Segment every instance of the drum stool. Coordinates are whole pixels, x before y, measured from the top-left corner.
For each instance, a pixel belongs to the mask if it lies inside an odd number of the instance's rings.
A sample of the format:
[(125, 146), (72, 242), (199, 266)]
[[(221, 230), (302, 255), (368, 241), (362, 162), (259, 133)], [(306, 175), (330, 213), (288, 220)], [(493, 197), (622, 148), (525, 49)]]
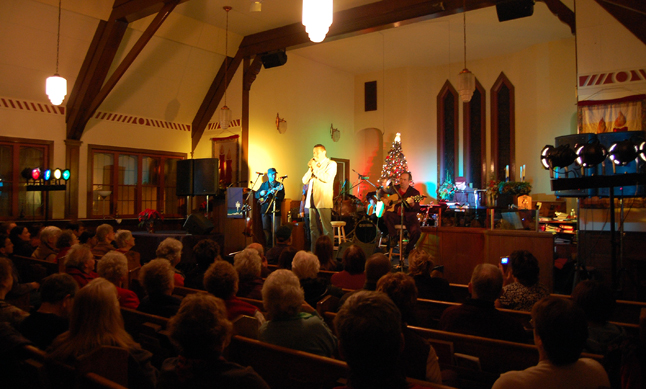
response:
[(347, 241), (345, 233), (345, 229), (346, 223), (345, 221), (333, 221), (331, 222), (333, 229), (333, 233), (334, 237), (333, 246), (338, 238), (338, 244), (339, 246), (343, 243)]

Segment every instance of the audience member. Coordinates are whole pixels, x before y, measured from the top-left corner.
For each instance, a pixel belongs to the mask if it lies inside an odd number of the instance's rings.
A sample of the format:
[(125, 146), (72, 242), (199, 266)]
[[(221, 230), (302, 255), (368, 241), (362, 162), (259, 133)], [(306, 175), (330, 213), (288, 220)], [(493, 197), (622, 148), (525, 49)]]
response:
[(280, 255), (284, 249), (292, 245), (292, 239), (291, 237), (292, 231), (291, 227), (287, 225), (283, 225), (278, 228), (276, 234), (276, 245), (269, 250), (268, 250), (266, 254), (267, 262), (269, 264), (277, 265)]
[(177, 313), (181, 302), (181, 299), (172, 295), (174, 287), (174, 272), (168, 260), (159, 258), (151, 261), (144, 265), (140, 271), (139, 279), (147, 294), (141, 301), (138, 310), (150, 314), (166, 317), (170, 317)]
[(252, 389), (269, 389), (269, 387), (257, 373), (250, 367), (244, 367), (226, 360), (222, 355), (224, 350), (228, 344), (232, 333), (232, 324), (227, 318), (226, 308), (220, 299), (209, 295), (196, 293), (186, 296), (182, 302), (179, 312), (169, 321), (168, 328), (171, 340), (179, 349), (179, 356), (164, 361), (157, 388), (162, 389), (200, 388), (215, 387), (225, 389), (247, 388)]
[[(319, 259), (313, 253), (302, 250), (295, 255), (292, 264), (292, 272), (300, 279), (300, 284), (304, 291), (304, 298), (307, 303), (313, 307), (316, 307), (316, 304), (327, 295), (331, 295), (339, 298), (343, 296), (343, 292), (340, 288), (330, 285), (329, 279), (318, 277), (319, 267)], [(326, 235), (321, 235), (326, 237)]]
[(128, 279), (128, 269), (127, 258), (121, 253), (113, 250), (104, 255), (97, 265), (97, 271), (99, 275), (114, 284), (117, 290), (118, 299), (120, 306), (124, 308), (137, 309), (140, 303), (138, 296), (133, 291), (123, 288), (124, 282), (127, 283)]
[(513, 318), (495, 308), (494, 302), (500, 295), (502, 291), (503, 278), (502, 273), (497, 267), (491, 264), (480, 264), (475, 267), (468, 287), (471, 297), (461, 305), (447, 308), (443, 313), (440, 319), (439, 326), (440, 330), (455, 332), (515, 342), (525, 342), (527, 336), (522, 325)]
[(254, 317), (259, 320), (259, 324), (265, 323), (265, 319), (262, 313), (254, 306), (237, 298), (238, 284), (239, 280), (237, 271), (230, 263), (223, 260), (213, 262), (205, 273), (203, 281), (203, 288), (214, 296), (223, 300), (227, 310), (229, 320), (233, 321), (240, 316), (243, 315)]
[(65, 272), (73, 277), (78, 284), (80, 288), (82, 288), (95, 278), (99, 277), (97, 273), (94, 272), (95, 266), (95, 260), (93, 255), (88, 246), (78, 244), (73, 246), (72, 246), (67, 255), (65, 262)]
[(7, 221), (0, 223), (0, 234), (3, 234), (10, 235), (12, 229), (16, 227), (17, 225), (15, 222), (11, 221)]
[(263, 281), (261, 277), (262, 259), (255, 249), (248, 248), (235, 255), (234, 260), (234, 265), (239, 277), (239, 288), (237, 294), (238, 297), (244, 297), (258, 300), (262, 300), (262, 289)]
[(187, 273), (185, 280), (185, 286), (190, 288), (199, 289), (204, 289), (204, 276), (209, 266), (217, 260), (223, 260), (220, 256), (220, 248), (219, 244), (211, 239), (202, 239), (193, 247), (193, 258), (195, 259), (196, 263), (195, 267)]
[(74, 279), (68, 274), (62, 273), (55, 273), (43, 279), (40, 291), (41, 299), (42, 303), (38, 310), (25, 319), (20, 326), (20, 332), (40, 349), (45, 350), (58, 335), (68, 330), (69, 324), (69, 317), (71, 313), (75, 294), (78, 292), (78, 285)]
[(149, 363), (152, 357), (151, 353), (141, 348), (124, 329), (115, 286), (104, 278), (97, 278), (76, 293), (71, 315), (69, 330), (56, 338), (49, 349), (49, 357), (61, 362), (73, 365), (78, 358), (102, 346), (114, 346), (127, 349), (129, 353), (128, 364), (128, 387), (135, 388), (154, 388), (157, 376), (157, 370)]
[(29, 228), (30, 236), (30, 245), (35, 249), (40, 246), (41, 240), (41, 234), (42, 230), (46, 227), (41, 223), (33, 223), (27, 228)]
[(293, 349), (329, 357), (333, 355), (336, 349), (336, 339), (325, 323), (311, 306), (304, 305), (304, 293), (296, 276), (291, 271), (284, 269), (278, 269), (270, 274), (266, 280), (262, 290), (263, 303), (270, 320), (261, 326), (259, 334), (259, 340), (269, 343)]
[(587, 336), (587, 327), (584, 312), (572, 302), (562, 298), (549, 296), (536, 303), (532, 310), (532, 318), (534, 326), (534, 340), (539, 352), (539, 362), (536, 366), (520, 371), (512, 371), (502, 374), (493, 386), (493, 389), (517, 388), (610, 388), (610, 382), (604, 369), (596, 360), (585, 358), (580, 358)]
[(336, 286), (345, 289), (360, 289), (364, 286), (366, 279), (365, 272), (365, 267), (366, 257), (364, 252), (359, 245), (352, 245), (343, 252), (343, 266), (344, 270), (332, 275), (331, 279), (331, 283)]
[(64, 258), (67, 254), (70, 248), (74, 245), (79, 243), (78, 239), (72, 230), (64, 230), (57, 239), (56, 244), (56, 248), (58, 251), (55, 258), (55, 262), (58, 263), (62, 260), (64, 261)]
[(63, 230), (55, 226), (47, 226), (41, 231), (40, 236), (40, 243), (37, 247), (32, 254), (32, 257), (43, 260), (53, 262), (55, 261), (57, 253), (56, 242), (61, 234)]
[(252, 249), (256, 250), (261, 260), (261, 276), (262, 278), (266, 278), (270, 272), (268, 268), (268, 264), (267, 259), (264, 254), (264, 247), (259, 243), (254, 242), (254, 243), (249, 244), (246, 248), (248, 249)]
[(28, 228), (21, 226), (17, 226), (12, 229), (10, 233), (10, 238), (14, 246), (14, 254), (25, 257), (30, 257), (34, 251), (34, 247), (30, 244), (31, 240), (31, 235)]
[(174, 286), (184, 286), (184, 274), (179, 270), (176, 267), (181, 260), (183, 245), (179, 240), (169, 237), (162, 241), (157, 248), (156, 253), (157, 258), (162, 258), (169, 261), (174, 272)]
[(339, 263), (334, 257), (334, 246), (332, 241), (329, 236), (325, 235), (321, 235), (315, 242), (315, 249), (314, 253), (318, 258), (321, 265), (321, 270), (332, 271), (343, 271), (343, 264)]
[(13, 280), (13, 285), (6, 297), (9, 299), (14, 299), (29, 293), (30, 295), (30, 302), (32, 303), (39, 301), (37, 294), (37, 291), (40, 285), (36, 282), (24, 283), (21, 282), (21, 278), (18, 270), (13, 262), (10, 258), (13, 253), (14, 246), (8, 236), (0, 233), (0, 243), (4, 242), (4, 246), (0, 246), (0, 258), (7, 258), (11, 267), (11, 272)]
[[(523, 250), (518, 250), (511, 253), (509, 257), (511, 265), (511, 270), (507, 269), (506, 280), (502, 295), (496, 302), (496, 307), (516, 310), (531, 311), (534, 304), (541, 299), (549, 295), (549, 291), (546, 287), (539, 283), (539, 267), (537, 259), (529, 251)], [(499, 265), (500, 269), (504, 272), (502, 265)]]
[(91, 248), (93, 248), (98, 243), (97, 240), (96, 235), (94, 232), (88, 231), (83, 231), (79, 237), (79, 243), (87, 246)]
[(101, 257), (110, 251), (114, 250), (116, 248), (112, 243), (115, 237), (114, 229), (111, 225), (107, 224), (100, 224), (96, 229), (96, 239), (97, 243), (91, 249), (94, 256)]
[(608, 322), (616, 306), (616, 301), (610, 288), (600, 282), (591, 280), (587, 280), (579, 283), (572, 292), (572, 301), (584, 311), (588, 326), (588, 338), (586, 342), (584, 351), (596, 354), (606, 355), (611, 351), (619, 348), (627, 336), (624, 329)]
[(403, 273), (388, 273), (379, 279), (377, 286), (377, 291), (387, 294), (397, 307), (401, 313), (402, 325), (402, 333), (404, 337), (404, 349), (402, 355), (403, 366), (407, 377), (419, 379), (441, 384), (442, 382), (442, 377), (437, 355), (434, 349), (427, 340), (408, 328), (407, 324), (413, 321), (415, 306), (417, 302), (418, 292), (413, 278)]
[(388, 257), (382, 253), (375, 253), (366, 260), (365, 269), (366, 281), (362, 289), (361, 289), (346, 293), (339, 301), (338, 307), (340, 308), (350, 296), (361, 290), (376, 291), (378, 280), (383, 276), (389, 273), (392, 269), (391, 263)]
[(65, 226), (65, 230), (69, 230), (73, 231), (74, 235), (79, 239), (81, 235), (85, 230), (85, 225), (81, 222), (70, 222)]
[(12, 268), (9, 260), (5, 258), (0, 258), (0, 322), (7, 322), (15, 328), (19, 328), (20, 323), (30, 314), (4, 301), (7, 294), (12, 288), (13, 283)]
[(131, 270), (141, 266), (140, 253), (135, 251), (131, 250), (135, 245), (135, 239), (131, 231), (127, 230), (123, 230), (119, 229), (115, 235), (115, 239), (116, 251), (120, 252), (126, 256), (128, 263), (128, 269)]
[(291, 246), (284, 249), (279, 258), (278, 264), (278, 268), (281, 269), (285, 269), (290, 270), (292, 269), (292, 265), (293, 259), (296, 254), (298, 251), (297, 249)]
[(339, 337), (339, 352), (341, 356), (348, 364), (350, 372), (347, 385), (336, 389), (347, 389), (400, 388), (417, 389), (423, 387), (412, 384), (408, 386), (402, 365), (402, 354), (404, 347), (400, 312), (393, 302), (383, 293), (367, 291), (360, 291), (349, 298), (339, 312), (334, 321), (336, 330)]
[(419, 298), (425, 299), (454, 302), (455, 298), (446, 279), (438, 277), (432, 277), (431, 274), (435, 266), (432, 256), (420, 249), (413, 249), (410, 253), (408, 258), (409, 266), (409, 273), (413, 278), (419, 293)]

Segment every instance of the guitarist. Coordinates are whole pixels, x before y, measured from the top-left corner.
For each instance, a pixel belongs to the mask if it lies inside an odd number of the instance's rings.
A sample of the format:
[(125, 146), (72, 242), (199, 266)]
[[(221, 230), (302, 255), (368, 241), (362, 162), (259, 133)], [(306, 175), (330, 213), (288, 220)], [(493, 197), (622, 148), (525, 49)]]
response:
[[(276, 180), (276, 176), (277, 172), (275, 168), (270, 168), (267, 172), (268, 180), (262, 183), (259, 189), (254, 195), (261, 205), (261, 211), (263, 228), (265, 235), (267, 249), (272, 247), (273, 238), (271, 237), (276, 235), (281, 222), (280, 212), (282, 200), (285, 198), (284, 185)], [(273, 225), (273, 235), (272, 234), (272, 223)], [(271, 200), (275, 198), (273, 202)]]
[(394, 210), (385, 212), (384, 216), (389, 235), (389, 248), (395, 247), (399, 240), (399, 235), (394, 226), (401, 223), (400, 207), (404, 206), (404, 224), (409, 234), (409, 240), (403, 257), (408, 257), (409, 253), (414, 247), (421, 234), (421, 229), (417, 215), (420, 211), (419, 202), (415, 202), (412, 197), (416, 196), (420, 196), (420, 192), (410, 185), (412, 178), (411, 172), (403, 172), (400, 177), (400, 184), (394, 187), (395, 192), (403, 202), (402, 201), (394, 207)]

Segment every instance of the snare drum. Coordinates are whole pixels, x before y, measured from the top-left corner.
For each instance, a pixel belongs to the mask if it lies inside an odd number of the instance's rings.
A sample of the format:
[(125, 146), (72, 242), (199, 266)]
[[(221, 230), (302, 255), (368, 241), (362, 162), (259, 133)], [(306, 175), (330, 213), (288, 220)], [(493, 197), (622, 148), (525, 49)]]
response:
[(377, 228), (373, 222), (366, 218), (362, 218), (357, 224), (353, 231), (355, 238), (359, 241), (363, 243), (374, 243), (378, 237), (378, 233)]

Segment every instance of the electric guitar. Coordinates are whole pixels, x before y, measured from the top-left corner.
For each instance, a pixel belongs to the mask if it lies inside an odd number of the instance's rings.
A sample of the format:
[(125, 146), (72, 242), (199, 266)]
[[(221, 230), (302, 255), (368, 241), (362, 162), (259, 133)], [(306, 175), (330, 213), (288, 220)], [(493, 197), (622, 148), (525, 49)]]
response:
[(270, 201), (273, 195), (284, 188), (284, 186), (281, 182), (279, 185), (267, 191), (264, 196), (259, 198), (259, 203), (261, 206)]
[[(401, 196), (397, 193), (395, 193), (381, 198), (385, 211), (390, 212), (394, 212), (397, 205), (402, 203)], [(426, 197), (425, 195), (417, 195), (411, 196), (405, 199), (412, 198), (415, 203), (418, 203)]]

